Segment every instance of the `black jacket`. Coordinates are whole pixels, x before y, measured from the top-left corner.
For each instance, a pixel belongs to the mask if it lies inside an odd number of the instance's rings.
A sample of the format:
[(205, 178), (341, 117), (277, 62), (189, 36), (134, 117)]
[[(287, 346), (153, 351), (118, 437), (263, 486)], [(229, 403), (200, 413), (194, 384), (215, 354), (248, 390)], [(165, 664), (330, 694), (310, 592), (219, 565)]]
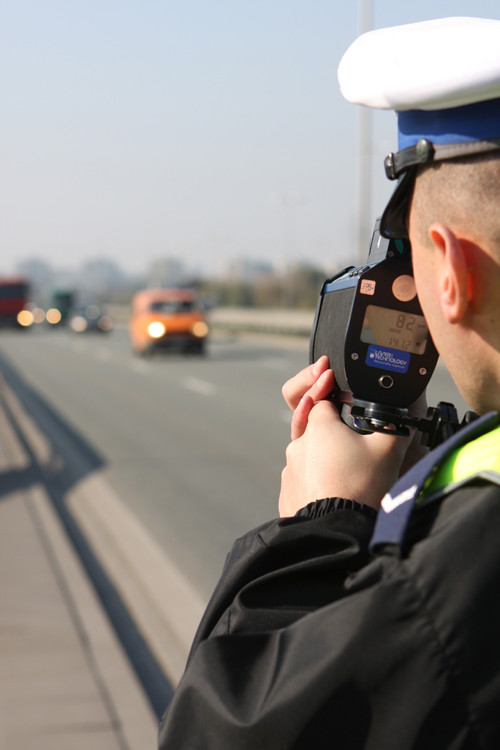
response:
[(483, 480), (473, 480), (440, 501), (427, 505), (413, 514), (404, 549), (382, 545), (369, 560), (368, 546), (375, 514), (351, 501), (329, 500), (311, 505), (294, 518), (274, 521), (237, 540), (196, 636), (185, 674), (160, 726), (160, 750), (207, 750), (354, 749), (385, 750), (500, 749), (500, 486)]

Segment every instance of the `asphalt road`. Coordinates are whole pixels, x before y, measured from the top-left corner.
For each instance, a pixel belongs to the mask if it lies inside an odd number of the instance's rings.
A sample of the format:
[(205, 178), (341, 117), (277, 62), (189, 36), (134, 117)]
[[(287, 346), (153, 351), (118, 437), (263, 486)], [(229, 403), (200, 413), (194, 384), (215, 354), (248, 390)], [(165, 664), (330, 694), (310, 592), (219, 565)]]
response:
[[(213, 588), (232, 540), (246, 530), (276, 515), (280, 477), (289, 431), (289, 413), (281, 398), (281, 384), (307, 363), (307, 342), (214, 335), (205, 358), (168, 354), (143, 361), (131, 353), (126, 330), (118, 329), (108, 336), (76, 335), (64, 330), (40, 329), (32, 332), (0, 332), (0, 355), (95, 456), (99, 471), (205, 599)], [(438, 368), (429, 389), (428, 402), (434, 404), (440, 399), (455, 402), (461, 415), (466, 407), (443, 368)]]

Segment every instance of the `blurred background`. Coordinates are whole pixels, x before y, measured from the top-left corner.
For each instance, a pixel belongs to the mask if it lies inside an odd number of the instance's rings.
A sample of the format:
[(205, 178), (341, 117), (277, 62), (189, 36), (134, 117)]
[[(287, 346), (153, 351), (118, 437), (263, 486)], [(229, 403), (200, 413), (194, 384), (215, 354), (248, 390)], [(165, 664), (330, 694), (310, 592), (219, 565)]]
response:
[[(0, 175), (2, 273), (22, 270), (37, 286), (81, 285), (126, 295), (132, 287), (167, 279), (234, 279), (249, 281), (302, 264), (328, 271), (351, 261), (358, 244), (357, 129), (358, 108), (342, 100), (335, 75), (340, 57), (362, 27), (380, 27), (451, 15), (471, 15), (500, 18), (496, 0), (423, 0), (415, 5), (387, 0), (344, 3), (321, 0), (240, 0), (148, 0), (72, 0), (19, 0), (0, 7), (0, 57), (2, 104)], [(368, 155), (371, 190), (368, 229), (393, 187), (383, 176), (383, 156), (396, 145), (394, 113), (377, 111), (372, 118)]]
[[(12, 392), (30, 419), (21, 423), (13, 410), (8, 417), (42, 453), (29, 454), (33, 475), (11, 475), (2, 492), (29, 487), (41, 478), (61, 518), (67, 513), (88, 538), (104, 570), (110, 545), (86, 518), (88, 481), (103, 504), (139, 529), (144, 546), (129, 547), (114, 575), (118, 581), (146, 564), (139, 550), (152, 550), (180, 576), (198, 614), (215, 584), (232, 541), (246, 530), (275, 516), (290, 417), (281, 397), (281, 385), (308, 362), (308, 337), (321, 281), (339, 269), (365, 260), (374, 219), (380, 214), (393, 186), (384, 178), (383, 157), (396, 146), (395, 116), (390, 112), (366, 113), (342, 99), (335, 74), (343, 52), (362, 30), (454, 15), (472, 15), (500, 19), (498, 0), (420, 0), (419, 4), (384, 0), (353, 3), (327, 0), (18, 0), (0, 3), (0, 319), (0, 367), (4, 409)], [(173, 288), (189, 289), (194, 301), (188, 324), (177, 309), (166, 319), (145, 321), (150, 343), (170, 332), (176, 345), (157, 355), (130, 333), (133, 299), (140, 290)], [(429, 389), (429, 403), (444, 398), (466, 408), (441, 367)], [(173, 684), (180, 671), (163, 662), (167, 625), (146, 638)], [(132, 611), (136, 594), (121, 592)], [(164, 615), (175, 621), (183, 604)], [(155, 596), (165, 599), (161, 576)], [(166, 300), (155, 300), (157, 313)]]

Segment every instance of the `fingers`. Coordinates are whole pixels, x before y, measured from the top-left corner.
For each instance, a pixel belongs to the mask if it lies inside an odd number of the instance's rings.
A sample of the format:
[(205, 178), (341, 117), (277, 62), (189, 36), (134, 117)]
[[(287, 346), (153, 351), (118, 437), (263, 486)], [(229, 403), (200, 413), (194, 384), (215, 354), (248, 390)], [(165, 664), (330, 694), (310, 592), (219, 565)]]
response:
[(322, 373), (318, 379), (301, 399), (293, 413), (291, 428), (291, 437), (292, 441), (296, 439), (302, 435), (306, 429), (309, 416), (312, 408), (316, 402), (326, 399), (333, 389), (334, 385), (334, 378), (333, 373), (329, 368)]
[[(324, 429), (328, 431), (335, 425), (341, 423), (341, 419), (338, 410), (331, 401), (319, 400), (313, 403), (314, 408), (311, 408), (308, 417), (308, 423), (312, 422), (314, 430), (320, 429)], [(342, 426), (348, 429), (345, 425)]]
[(330, 369), (326, 369), (321, 375), (307, 393), (312, 397), (314, 401), (318, 401), (326, 399), (333, 391), (335, 383), (333, 371)]
[(293, 441), (302, 436), (307, 426), (309, 414), (314, 405), (314, 399), (309, 394), (305, 394), (300, 401), (296, 409), (294, 410), (291, 425), (291, 440)]
[(321, 375), (329, 368), (328, 358), (324, 355), (315, 362), (302, 370), (296, 375), (285, 383), (282, 389), (282, 393), (285, 401), (292, 411), (296, 409), (301, 399), (315, 383)]

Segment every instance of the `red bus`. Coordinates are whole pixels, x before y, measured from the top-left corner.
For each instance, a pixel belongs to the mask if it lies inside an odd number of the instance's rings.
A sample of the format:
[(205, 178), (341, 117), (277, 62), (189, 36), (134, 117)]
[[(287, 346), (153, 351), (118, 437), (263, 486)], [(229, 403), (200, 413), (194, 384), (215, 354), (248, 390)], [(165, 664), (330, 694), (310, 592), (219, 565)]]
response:
[(29, 285), (26, 279), (22, 277), (0, 277), (0, 326), (16, 326), (20, 325), (18, 318), (19, 313), (26, 308), (28, 301), (29, 289)]

